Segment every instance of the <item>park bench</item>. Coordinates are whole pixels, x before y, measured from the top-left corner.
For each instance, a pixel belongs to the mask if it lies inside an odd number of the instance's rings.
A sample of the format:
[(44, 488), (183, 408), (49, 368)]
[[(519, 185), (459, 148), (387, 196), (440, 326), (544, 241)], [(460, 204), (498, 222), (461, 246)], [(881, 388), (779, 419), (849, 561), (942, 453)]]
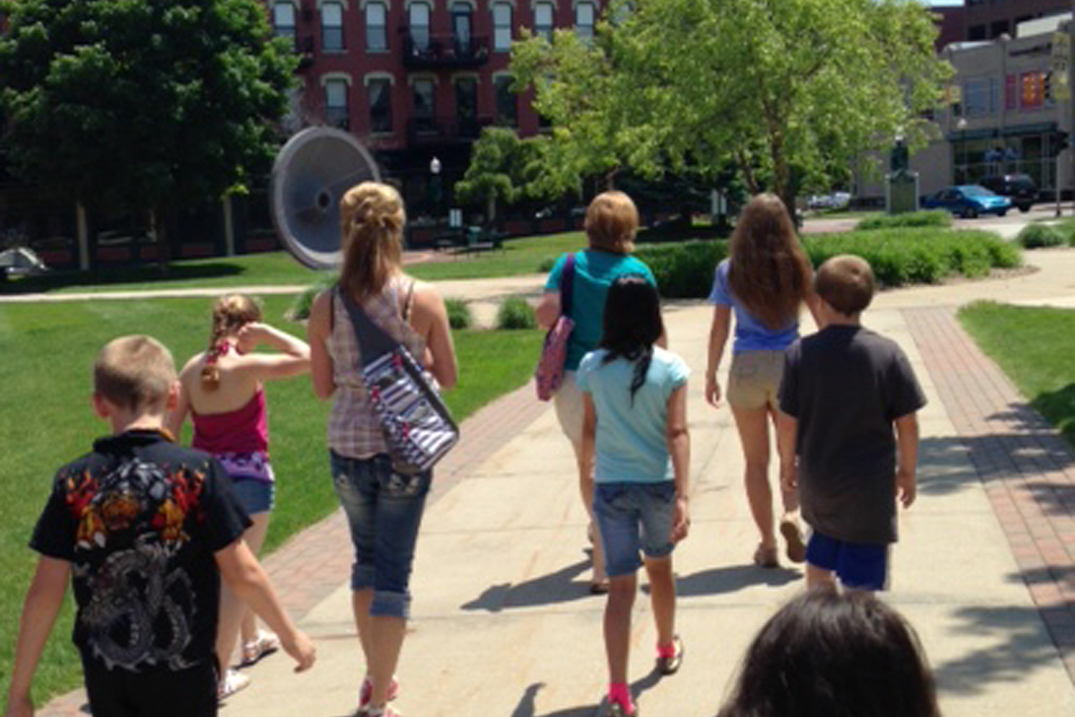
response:
[(455, 256), (499, 250), (503, 251), (503, 241), (506, 235), (492, 228), (472, 226), (468, 227), (452, 229), (434, 236), (434, 250), (451, 252)]

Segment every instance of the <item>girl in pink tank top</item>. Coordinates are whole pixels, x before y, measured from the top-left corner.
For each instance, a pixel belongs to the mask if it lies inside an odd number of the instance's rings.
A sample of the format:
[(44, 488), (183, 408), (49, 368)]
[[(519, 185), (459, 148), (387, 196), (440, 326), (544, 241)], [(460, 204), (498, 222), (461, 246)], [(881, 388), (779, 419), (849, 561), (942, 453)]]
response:
[[(253, 522), (243, 535), (252, 552), (258, 554), (266, 534), (274, 496), (274, 477), (269, 457), (269, 434), (264, 382), (309, 372), (309, 348), (305, 342), (262, 322), (261, 307), (247, 296), (235, 294), (223, 297), (214, 304), (212, 328), (208, 349), (191, 358), (180, 374), (180, 394), (175, 412), (169, 418), (169, 427), (177, 437), (189, 412), (193, 425), (193, 446), (214, 455), (226, 470), (232, 489)], [(274, 634), (258, 629), (253, 612), (233, 594), (223, 588), (216, 650), (224, 668), (219, 688), (221, 700), (249, 684), (249, 678), (229, 667), (231, 655), (241, 632), (243, 645), (240, 666), (252, 664), (264, 655), (279, 648), (279, 641)], [(260, 345), (272, 348), (274, 353), (255, 351)]]

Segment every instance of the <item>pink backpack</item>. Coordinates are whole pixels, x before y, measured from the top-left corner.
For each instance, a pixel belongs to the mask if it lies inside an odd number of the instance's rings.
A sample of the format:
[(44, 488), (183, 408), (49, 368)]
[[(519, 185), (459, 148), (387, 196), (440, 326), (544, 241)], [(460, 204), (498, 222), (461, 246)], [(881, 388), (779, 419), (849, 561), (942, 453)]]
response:
[(574, 273), (576, 256), (572, 253), (567, 256), (560, 283), (561, 307), (561, 314), (546, 336), (535, 374), (536, 389), (539, 400), (549, 401), (562, 385), (568, 340), (574, 327), (574, 321), (569, 317), (572, 302)]

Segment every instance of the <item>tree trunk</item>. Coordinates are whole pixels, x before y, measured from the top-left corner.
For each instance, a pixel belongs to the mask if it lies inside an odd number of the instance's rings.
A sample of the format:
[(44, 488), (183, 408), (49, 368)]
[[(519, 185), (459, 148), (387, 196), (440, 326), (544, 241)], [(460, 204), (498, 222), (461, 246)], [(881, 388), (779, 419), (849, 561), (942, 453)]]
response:
[(161, 276), (165, 278), (170, 276), (171, 246), (163, 211), (159, 210), (155, 210), (150, 213), (150, 220), (151, 226), (157, 246), (158, 269)]
[(781, 198), (794, 224), (798, 228), (800, 224), (796, 209), (795, 189), (791, 180), (791, 173), (783, 147), (784, 143), (782, 134), (777, 131), (770, 134), (770, 152), (773, 165), (773, 183), (772, 192)]
[(487, 214), (486, 227), (492, 227), (495, 225), (496, 216), (497, 200), (496, 194), (494, 193), (489, 195), (487, 205)]
[(614, 191), (616, 188), (616, 178), (622, 168), (618, 165), (609, 170), (605, 175), (605, 191)]
[(747, 184), (749, 190), (752, 195), (756, 195), (760, 192), (760, 188), (748, 155), (743, 150), (737, 150), (735, 153), (736, 162)]

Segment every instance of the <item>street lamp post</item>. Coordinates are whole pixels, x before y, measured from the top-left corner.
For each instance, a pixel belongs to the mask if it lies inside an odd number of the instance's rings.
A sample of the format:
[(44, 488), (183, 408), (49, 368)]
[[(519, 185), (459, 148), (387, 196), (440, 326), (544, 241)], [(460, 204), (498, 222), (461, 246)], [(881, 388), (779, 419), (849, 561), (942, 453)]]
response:
[(967, 183), (967, 150), (965, 137), (967, 125), (967, 121), (964, 117), (960, 117), (957, 121), (956, 125), (960, 133), (960, 147), (962, 155), (962, 182), (953, 182), (957, 184), (963, 184)]
[(442, 177), (441, 179), (442, 164), (435, 155), (430, 162), (429, 169), (431, 177), (431, 189), (434, 218), (438, 222), (441, 214), (440, 210), (442, 189), (441, 185)]

